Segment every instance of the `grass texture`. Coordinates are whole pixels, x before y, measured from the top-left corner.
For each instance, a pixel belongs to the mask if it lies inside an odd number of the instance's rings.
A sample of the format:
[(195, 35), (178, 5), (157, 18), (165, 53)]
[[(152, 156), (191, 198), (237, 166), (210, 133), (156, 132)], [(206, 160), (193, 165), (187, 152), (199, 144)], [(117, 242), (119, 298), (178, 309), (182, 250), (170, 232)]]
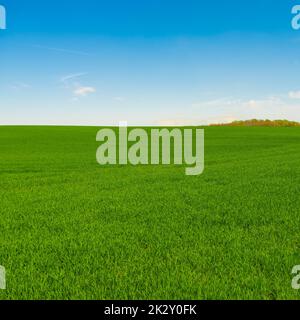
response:
[(205, 172), (199, 176), (185, 176), (184, 166), (99, 166), (95, 157), (97, 147), (96, 134), (99, 128), (93, 127), (4, 127), (0, 128), (0, 264), (6, 267), (7, 290), (0, 290), (0, 299), (299, 299), (300, 291), (291, 289), (292, 267), (300, 262), (300, 128), (224, 127), (205, 127)]

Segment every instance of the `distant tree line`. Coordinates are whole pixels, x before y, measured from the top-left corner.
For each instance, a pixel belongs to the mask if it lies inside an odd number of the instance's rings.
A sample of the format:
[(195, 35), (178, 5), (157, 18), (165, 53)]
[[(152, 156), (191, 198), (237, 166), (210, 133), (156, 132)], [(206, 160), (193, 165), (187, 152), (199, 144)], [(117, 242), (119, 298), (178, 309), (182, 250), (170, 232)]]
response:
[(250, 119), (252, 120), (247, 120), (241, 121), (243, 120), (238, 121), (234, 121), (230, 123), (217, 124), (213, 124), (210, 126), (256, 126), (275, 127), (299, 127), (300, 123), (295, 121), (283, 120), (267, 120), (269, 119), (264, 120), (254, 119)]

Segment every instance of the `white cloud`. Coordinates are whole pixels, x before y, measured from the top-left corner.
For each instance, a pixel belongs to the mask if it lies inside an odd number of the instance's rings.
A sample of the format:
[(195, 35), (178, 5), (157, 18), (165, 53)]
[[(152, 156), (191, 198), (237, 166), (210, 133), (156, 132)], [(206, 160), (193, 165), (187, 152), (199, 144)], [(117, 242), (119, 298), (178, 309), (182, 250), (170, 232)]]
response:
[(223, 98), (205, 101), (200, 101), (191, 105), (191, 109), (196, 120), (199, 119), (199, 123), (204, 123), (202, 119), (206, 122), (210, 123), (227, 122), (234, 120), (243, 120), (255, 118), (262, 119), (286, 119), (300, 121), (300, 107), (299, 103), (300, 97), (300, 91), (282, 95), (272, 95), (260, 98), (247, 99), (233, 98)]
[(93, 87), (89, 87), (81, 86), (77, 88), (72, 92), (76, 95), (75, 96), (83, 97), (88, 95), (88, 94), (96, 92), (96, 89)]
[(84, 97), (92, 93), (96, 92), (95, 88), (91, 86), (85, 86), (80, 83), (77, 79), (87, 74), (82, 72), (78, 73), (68, 74), (60, 78), (60, 82), (63, 83), (64, 88), (72, 92), (73, 96), (72, 101), (77, 101), (80, 97)]
[(288, 93), (290, 99), (300, 99), (300, 91), (290, 91), (289, 94)]

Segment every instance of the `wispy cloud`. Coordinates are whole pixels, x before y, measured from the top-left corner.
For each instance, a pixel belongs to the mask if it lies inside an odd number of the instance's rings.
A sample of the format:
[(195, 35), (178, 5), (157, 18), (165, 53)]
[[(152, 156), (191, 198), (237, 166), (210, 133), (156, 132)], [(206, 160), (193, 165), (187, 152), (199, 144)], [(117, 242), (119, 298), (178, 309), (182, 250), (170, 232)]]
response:
[(48, 50), (51, 51), (59, 52), (64, 53), (76, 55), (87, 56), (92, 56), (92, 54), (83, 51), (73, 50), (65, 49), (63, 48), (51, 47), (39, 45), (34, 45), (33, 47), (35, 48)]
[(61, 77), (60, 81), (64, 83), (68, 82), (69, 81), (73, 80), (82, 76), (87, 75), (87, 73), (76, 73), (72, 74), (69, 74), (62, 77)]
[(125, 98), (120, 96), (117, 96), (112, 99), (119, 102), (123, 102), (125, 99)]
[(233, 106), (241, 103), (242, 101), (239, 99), (234, 99), (230, 97), (225, 97), (216, 99), (202, 101), (196, 102), (195, 101), (192, 105), (193, 108), (201, 108), (214, 107), (218, 107), (223, 106), (221, 107), (228, 106)]
[(206, 109), (213, 109), (218, 108), (233, 109), (231, 110), (237, 109), (241, 110), (258, 109), (266, 109), (278, 106), (282, 106), (286, 103), (284, 102), (281, 96), (270, 96), (265, 98), (259, 99), (241, 99), (223, 98), (199, 102), (191, 104), (193, 108)]
[(166, 119), (162, 119), (155, 122), (155, 125), (166, 127), (188, 126), (192, 126), (207, 125), (215, 123), (229, 123), (234, 121), (238, 119), (237, 118), (233, 116), (221, 116), (219, 117), (209, 117), (205, 119), (200, 117), (194, 117), (193, 119), (185, 118)]
[[(218, 98), (206, 101), (200, 101), (192, 104), (191, 108), (193, 116), (185, 122), (191, 121), (191, 123), (196, 123), (197, 121), (192, 122), (192, 118), (198, 119), (198, 123), (212, 123), (227, 122), (239, 119), (239, 120), (243, 120), (255, 118), (264, 119), (299, 119), (299, 113), (300, 107), (299, 102), (300, 96), (300, 92), (292, 91), (291, 92), (284, 94), (271, 95), (259, 98), (248, 99), (242, 98)], [(184, 123), (181, 119), (178, 123)], [(175, 122), (167, 120), (171, 123)]]
[(18, 90), (27, 89), (31, 88), (31, 85), (28, 84), (23, 82), (16, 82), (11, 85), (10, 86), (11, 89)]

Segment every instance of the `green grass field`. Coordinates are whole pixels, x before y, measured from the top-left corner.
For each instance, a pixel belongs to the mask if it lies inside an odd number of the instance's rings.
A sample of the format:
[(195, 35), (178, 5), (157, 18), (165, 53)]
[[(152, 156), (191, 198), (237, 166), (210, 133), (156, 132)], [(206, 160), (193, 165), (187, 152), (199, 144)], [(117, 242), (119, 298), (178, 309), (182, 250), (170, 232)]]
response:
[(98, 166), (95, 157), (97, 146), (95, 139), (98, 128), (92, 127), (0, 127), (0, 265), (5, 266), (7, 273), (7, 290), (0, 290), (0, 299), (299, 299), (300, 292), (291, 289), (292, 267), (300, 262), (300, 128), (265, 128), (209, 127), (205, 129), (205, 172), (199, 176), (185, 176), (184, 167), (172, 166)]

